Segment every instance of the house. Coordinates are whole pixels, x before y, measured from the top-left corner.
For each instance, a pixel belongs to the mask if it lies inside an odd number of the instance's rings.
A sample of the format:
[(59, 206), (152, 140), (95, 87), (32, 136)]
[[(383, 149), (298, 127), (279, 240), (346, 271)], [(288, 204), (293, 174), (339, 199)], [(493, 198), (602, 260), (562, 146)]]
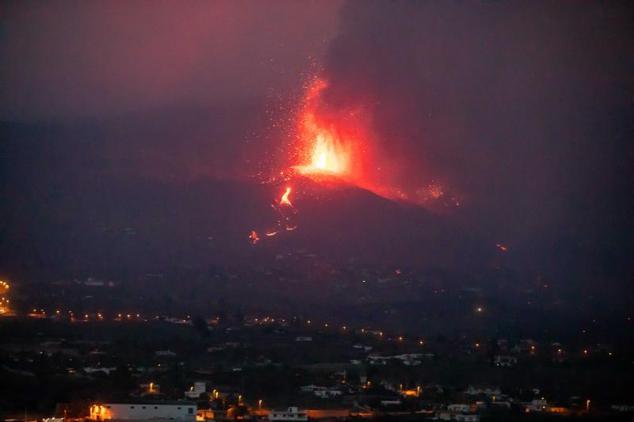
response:
[(315, 384), (310, 384), (312, 385), (308, 385), (300, 387), (300, 391), (306, 393), (313, 393), (317, 397), (325, 399), (328, 398), (332, 398), (341, 396), (344, 392), (342, 390), (335, 388), (313, 385)]
[(420, 365), (423, 358), (423, 354), (417, 353), (411, 353), (407, 354), (403, 354), (390, 356), (383, 356), (372, 354), (367, 356), (368, 361), (372, 365), (387, 365), (391, 361), (399, 361), (403, 364), (407, 366), (416, 366)]
[(526, 403), (524, 403), (525, 411), (528, 412), (542, 412), (546, 411), (549, 406), (546, 400), (542, 398), (543, 399), (535, 399), (530, 402)]
[(113, 372), (118, 368), (114, 367), (83, 367), (83, 371), (87, 374), (91, 374), (102, 373), (106, 375), (108, 375), (112, 372)]
[(611, 410), (618, 412), (626, 413), (629, 412), (634, 412), (634, 405), (611, 405)]
[(139, 421), (146, 420), (167, 419), (182, 422), (195, 422), (196, 414), (196, 404), (192, 402), (180, 401), (169, 402), (165, 401), (159, 402), (142, 402), (93, 404), (90, 408), (89, 419), (95, 421), (118, 420), (130, 420)]
[(479, 415), (475, 414), (455, 414), (457, 415), (453, 415), (453, 420), (457, 421), (466, 422), (479, 422), (480, 418)]
[(513, 356), (503, 355), (496, 355), (494, 359), (494, 362), (495, 366), (502, 367), (511, 367), (517, 364), (517, 358)]
[(478, 414), (471, 413), (471, 405), (467, 404), (451, 404), (447, 406), (446, 411), (440, 412), (437, 415), (437, 419), (441, 420), (450, 421), (475, 422), (479, 422), (480, 419)]
[(193, 386), (191, 386), (189, 390), (184, 392), (185, 397), (189, 398), (190, 399), (197, 399), (201, 396), (200, 395), (206, 392), (206, 383), (204, 382), (196, 381)]
[(301, 410), (297, 407), (289, 407), (285, 410), (271, 410), (268, 416), (268, 421), (308, 421), (308, 416), (306, 410)]
[(372, 350), (374, 348), (371, 346), (364, 345), (358, 344), (356, 344), (352, 346), (354, 349), (363, 350), (364, 352), (368, 352)]
[(312, 384), (309, 385), (301, 386), (300, 389), (300, 391), (305, 392), (311, 392), (311, 393), (318, 389), (322, 388), (326, 388)]
[(319, 389), (314, 391), (315, 396), (319, 397), (320, 398), (333, 398), (337, 397), (342, 396), (343, 392), (341, 390), (333, 388), (326, 388), (322, 389)]
[(502, 393), (498, 386), (493, 388), (489, 387), (483, 388), (485, 387), (476, 387), (469, 385), (467, 389), (463, 392), (467, 395), (477, 396), (482, 395), (489, 397), (499, 397)]
[(403, 405), (402, 404), (402, 401), (399, 399), (385, 399), (380, 401), (380, 405), (384, 407), (399, 406)]
[(160, 385), (153, 382), (148, 382), (150, 383), (144, 383), (139, 385), (141, 392), (142, 395), (156, 395), (160, 394)]
[(367, 358), (370, 365), (387, 365), (390, 359), (387, 357), (380, 356), (376, 355), (369, 355)]
[(447, 411), (451, 413), (468, 413), (472, 407), (468, 404), (451, 404), (447, 406)]

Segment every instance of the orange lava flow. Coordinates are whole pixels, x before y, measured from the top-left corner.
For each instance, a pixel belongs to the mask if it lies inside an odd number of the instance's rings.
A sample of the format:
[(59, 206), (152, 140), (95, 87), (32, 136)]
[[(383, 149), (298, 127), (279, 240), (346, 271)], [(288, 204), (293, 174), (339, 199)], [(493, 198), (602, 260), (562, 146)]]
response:
[(292, 206), (292, 204), (290, 201), (289, 196), (292, 190), (291, 187), (287, 187), (285, 191), (280, 200), (280, 205), (283, 205)]

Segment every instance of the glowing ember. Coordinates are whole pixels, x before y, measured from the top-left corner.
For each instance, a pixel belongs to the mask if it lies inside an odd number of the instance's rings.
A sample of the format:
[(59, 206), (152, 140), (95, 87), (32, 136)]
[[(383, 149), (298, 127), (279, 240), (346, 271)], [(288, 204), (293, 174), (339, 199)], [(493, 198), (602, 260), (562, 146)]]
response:
[(283, 205), (292, 206), (292, 204), (289, 199), (289, 196), (292, 190), (291, 187), (287, 187), (284, 193), (281, 198), (280, 203), (280, 205)]
[(496, 246), (501, 252), (506, 252), (508, 251), (508, 247), (506, 245), (499, 243), (497, 243)]
[(249, 235), (249, 239), (252, 244), (255, 245), (260, 239), (256, 231), (254, 230), (252, 230)]
[(429, 195), (434, 199), (438, 199), (444, 195), (443, 191), (442, 186), (441, 186), (437, 184), (433, 184), (428, 187), (429, 191)]

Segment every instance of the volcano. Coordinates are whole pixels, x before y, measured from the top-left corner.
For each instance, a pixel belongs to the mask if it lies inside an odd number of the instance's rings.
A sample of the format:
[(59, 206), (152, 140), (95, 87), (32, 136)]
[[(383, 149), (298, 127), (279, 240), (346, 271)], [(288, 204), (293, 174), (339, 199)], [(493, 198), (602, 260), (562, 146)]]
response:
[[(47, 269), (62, 268), (88, 272), (116, 269), (141, 273), (159, 267), (186, 266), (203, 268), (209, 264), (238, 263), (300, 249), (338, 261), (353, 259), (374, 263), (384, 262), (419, 265), (453, 265), (475, 259), (467, 252), (470, 241), (462, 229), (418, 207), (387, 199), (333, 177), (327, 177), (319, 181), (299, 175), (293, 179), (293, 190), (288, 199), (301, 210), (297, 218), (297, 229), (287, 236), (278, 236), (252, 247), (247, 238), (254, 227), (264, 227), (276, 217), (271, 205), (284, 191), (284, 185), (265, 185), (241, 181), (201, 181), (177, 186), (145, 181), (125, 182), (111, 181), (85, 187), (81, 192), (58, 190), (56, 196), (44, 195), (50, 188), (44, 184), (19, 215), (9, 215), (1, 249), (7, 266), (27, 266), (36, 262)], [(29, 239), (27, 243), (14, 241), (19, 237)], [(23, 248), (8, 247), (16, 244), (24, 244)]]
[(298, 229), (290, 236), (274, 240), (279, 244), (294, 248), (305, 248), (333, 258), (353, 258), (371, 262), (387, 262), (421, 266), (432, 265), (471, 265), (486, 258), (473, 252), (478, 240), (452, 216), (437, 215), (410, 203), (385, 198), (333, 176), (324, 175), (318, 180), (301, 176), (293, 178), (294, 204), (300, 210), (297, 219)]

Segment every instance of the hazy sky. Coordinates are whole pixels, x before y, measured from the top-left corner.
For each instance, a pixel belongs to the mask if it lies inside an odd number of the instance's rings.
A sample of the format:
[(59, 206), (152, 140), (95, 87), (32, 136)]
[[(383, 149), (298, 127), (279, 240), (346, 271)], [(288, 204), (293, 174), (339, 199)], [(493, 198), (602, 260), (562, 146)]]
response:
[(33, 119), (56, 116), (120, 114), (126, 111), (180, 104), (219, 102), (266, 95), (271, 90), (282, 91), (298, 83), (309, 62), (322, 55), (335, 32), (340, 1), (194, 1), (149, 1), (103, 1), (26, 1), (4, 2), (0, 20), (0, 93), (0, 119)]

